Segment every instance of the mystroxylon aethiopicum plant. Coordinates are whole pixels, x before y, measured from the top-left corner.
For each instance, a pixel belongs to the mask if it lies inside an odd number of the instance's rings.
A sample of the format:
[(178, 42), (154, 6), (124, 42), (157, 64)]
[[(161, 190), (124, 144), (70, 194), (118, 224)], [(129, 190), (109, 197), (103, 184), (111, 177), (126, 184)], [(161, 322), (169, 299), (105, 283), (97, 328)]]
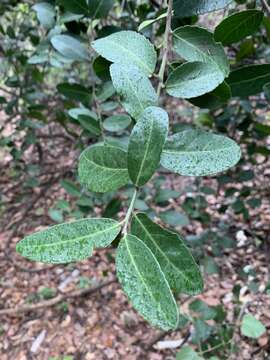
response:
[[(158, 59), (155, 47), (146, 37), (134, 31), (120, 31), (94, 41), (91, 45), (95, 52), (110, 62), (110, 74), (113, 85), (121, 100), (123, 107), (136, 123), (129, 137), (128, 151), (101, 142), (91, 146), (83, 151), (80, 157), (78, 171), (81, 184), (89, 191), (104, 193), (113, 191), (132, 183), (134, 188), (134, 194), (125, 217), (121, 222), (106, 218), (89, 218), (54, 226), (42, 231), (26, 237), (17, 244), (17, 251), (23, 256), (34, 261), (59, 264), (80, 261), (91, 256), (94, 248), (108, 247), (118, 236), (120, 240), (116, 253), (116, 266), (118, 278), (126, 294), (137, 311), (154, 326), (167, 330), (179, 328), (184, 317), (180, 312), (175, 297), (182, 293), (193, 295), (203, 291), (203, 281), (199, 268), (181, 236), (158, 225), (144, 213), (134, 213), (134, 206), (138, 192), (149, 181), (160, 166), (181, 176), (208, 176), (222, 172), (235, 165), (239, 161), (241, 154), (239, 146), (229, 138), (199, 129), (186, 130), (170, 136), (169, 127), (169, 113), (158, 105), (163, 88), (169, 95), (187, 99), (198, 98), (219, 88), (221, 92), (229, 90), (226, 80), (230, 73), (230, 66), (222, 45), (229, 43), (234, 34), (223, 35), (226, 30), (226, 22), (219, 27), (214, 34), (198, 26), (182, 26), (172, 32), (171, 25), (173, 10), (173, 1), (169, 0), (168, 5), (162, 55), (159, 71), (156, 71)], [(167, 67), (171, 43), (176, 54), (186, 61), (169, 72)], [(52, 45), (61, 52), (67, 51), (62, 34), (52, 37)], [(83, 59), (87, 57), (87, 52), (77, 48), (79, 56)], [(175, 11), (186, 6), (184, 1), (182, 5), (175, 1)], [(157, 90), (153, 85), (158, 77)], [(233, 74), (228, 81), (233, 84)], [(71, 46), (74, 55), (76, 46)], [(169, 73), (165, 82), (167, 70)]]

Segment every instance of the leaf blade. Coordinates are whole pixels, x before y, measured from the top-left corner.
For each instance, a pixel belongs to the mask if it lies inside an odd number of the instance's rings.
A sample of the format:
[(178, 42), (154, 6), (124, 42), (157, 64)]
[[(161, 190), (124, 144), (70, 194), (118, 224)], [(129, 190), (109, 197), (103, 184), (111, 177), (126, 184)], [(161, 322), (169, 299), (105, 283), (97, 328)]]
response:
[(94, 247), (106, 247), (114, 240), (121, 230), (121, 225), (114, 220), (108, 219), (84, 219), (73, 222), (56, 225), (42, 231), (33, 234), (26, 237), (17, 244), (16, 251), (23, 256), (31, 260), (47, 263), (53, 263), (58, 264), (84, 260), (91, 255)]
[(187, 130), (180, 133), (178, 133), (169, 138), (164, 148), (161, 159), (161, 164), (166, 168), (181, 175), (188, 176), (209, 176), (224, 171), (233, 166), (240, 160), (241, 155), (241, 151), (238, 145), (234, 141), (229, 138), (219, 135), (212, 134), (201, 130)]
[(128, 169), (130, 178), (136, 186), (142, 186), (150, 179), (159, 165), (162, 151), (168, 132), (169, 123), (167, 114), (163, 109), (156, 107), (148, 107), (142, 114), (134, 128), (131, 134), (128, 150)]
[(88, 190), (101, 193), (116, 190), (125, 185), (129, 182), (129, 179), (127, 167), (127, 153), (121, 149), (111, 146), (94, 145), (83, 151), (79, 160), (79, 179), (82, 184), (86, 186)]
[(144, 244), (140, 239), (132, 235), (126, 235), (121, 241), (117, 251), (116, 263), (117, 275), (123, 288), (136, 310), (148, 321), (154, 326), (160, 327), (165, 330), (174, 329), (177, 327), (179, 320), (179, 311), (168, 284), (162, 272), (158, 263), (150, 250)]
[(131, 227), (131, 233), (141, 239), (152, 252), (156, 258), (169, 284), (171, 289), (178, 293), (184, 293), (192, 295), (197, 294), (203, 290), (203, 282), (199, 268), (190, 252), (179, 235), (163, 228), (153, 222), (146, 214), (138, 213), (133, 217)]

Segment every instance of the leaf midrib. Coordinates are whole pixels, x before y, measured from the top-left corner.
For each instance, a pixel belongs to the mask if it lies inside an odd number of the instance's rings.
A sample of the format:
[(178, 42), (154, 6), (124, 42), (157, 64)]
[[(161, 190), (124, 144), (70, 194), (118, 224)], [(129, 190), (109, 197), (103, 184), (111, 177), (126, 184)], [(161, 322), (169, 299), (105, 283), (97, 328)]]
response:
[[(35, 248), (44, 247), (46, 248), (56, 246), (61, 246), (61, 245), (73, 242), (75, 242), (83, 240), (86, 238), (91, 238), (95, 236), (98, 236), (102, 234), (115, 229), (118, 227), (120, 227), (120, 224), (118, 223), (113, 226), (109, 228), (104, 229), (101, 231), (95, 232), (94, 234), (90, 234), (75, 238), (67, 240), (52, 243), (38, 244), (31, 244), (31, 248)], [(93, 245), (95, 245), (94, 243)]]
[[(136, 218), (138, 222), (141, 226), (150, 239), (151, 241), (161, 254), (166, 259), (167, 263), (171, 264), (182, 276), (188, 283), (191, 283), (189, 279), (186, 276), (175, 264), (171, 262), (166, 253), (164, 253), (157, 243), (156, 243), (151, 235), (147, 229), (144, 225), (139, 219), (137, 216)], [(186, 245), (182, 244), (180, 244), (184, 246)]]
[(98, 164), (91, 159), (88, 158), (86, 154), (84, 154), (82, 155), (85, 160), (87, 160), (87, 161), (95, 166), (105, 170), (106, 171), (127, 171), (127, 168), (112, 168), (103, 166), (99, 164)]

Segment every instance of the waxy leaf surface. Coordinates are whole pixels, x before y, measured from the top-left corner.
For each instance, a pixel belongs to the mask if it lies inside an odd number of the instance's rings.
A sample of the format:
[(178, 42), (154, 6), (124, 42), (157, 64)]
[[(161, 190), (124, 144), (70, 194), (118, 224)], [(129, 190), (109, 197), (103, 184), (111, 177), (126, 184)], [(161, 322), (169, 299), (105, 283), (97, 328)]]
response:
[(62, 55), (66, 58), (72, 60), (76, 60), (80, 61), (87, 60), (89, 59), (89, 55), (87, 50), (85, 46), (78, 40), (68, 35), (56, 35), (51, 38), (51, 42), (54, 48)]
[(110, 71), (113, 84), (117, 92), (121, 97), (122, 104), (126, 110), (133, 118), (137, 119), (147, 107), (157, 105), (158, 100), (157, 95), (150, 81), (144, 73), (136, 67), (118, 64), (114, 64), (110, 66)]
[(121, 229), (120, 224), (113, 220), (99, 218), (101, 219), (84, 219), (51, 227), (47, 229), (33, 234), (26, 237), (17, 244), (16, 251), (23, 256), (31, 260), (46, 263), (66, 263), (84, 260), (92, 255), (93, 248), (98, 247), (105, 247), (109, 246), (119, 233)]
[(159, 166), (161, 154), (167, 137), (169, 124), (167, 113), (163, 109), (156, 107), (147, 107), (138, 120), (132, 131), (128, 148), (128, 167), (129, 175), (133, 183), (137, 186), (142, 186), (150, 179), (158, 167)]
[(177, 328), (179, 321), (179, 311), (176, 303), (167, 281), (156, 259), (151, 251), (140, 239), (132, 235), (126, 235), (121, 241), (117, 251), (116, 263), (117, 275), (124, 291), (136, 310), (148, 321), (154, 326), (166, 330)]
[(212, 134), (212, 133), (200, 130), (186, 130), (170, 137), (166, 143), (162, 154), (161, 161), (162, 166), (178, 174), (188, 176), (204, 176), (213, 175), (226, 170), (236, 164), (240, 159), (241, 155), (241, 151), (238, 145), (231, 139), (224, 136)]
[(147, 247), (151, 250), (158, 262), (169, 284), (172, 291), (178, 293), (184, 293), (193, 295), (202, 291), (203, 287), (203, 282), (199, 268), (190, 252), (179, 235), (169, 231), (156, 224), (145, 214), (139, 213), (133, 217), (131, 228), (131, 233), (141, 239)]
[(95, 145), (88, 148), (84, 151), (82, 153), (79, 160), (79, 181), (90, 191), (103, 193), (116, 190), (125, 185), (129, 182), (129, 177), (127, 167), (127, 155), (125, 151), (116, 147), (108, 146)]
[(174, 10), (177, 17), (182, 17), (180, 18), (196, 15), (203, 14), (214, 11), (224, 8), (229, 5), (232, 1), (233, 0), (174, 0), (173, 5)]
[(103, 57), (108, 60), (114, 63), (123, 64), (128, 66), (132, 65), (138, 68), (147, 75), (151, 75), (154, 71), (156, 66), (157, 56), (154, 47), (149, 40), (142, 35), (136, 32), (132, 31), (121, 31), (103, 38), (96, 40), (92, 43), (92, 47)]

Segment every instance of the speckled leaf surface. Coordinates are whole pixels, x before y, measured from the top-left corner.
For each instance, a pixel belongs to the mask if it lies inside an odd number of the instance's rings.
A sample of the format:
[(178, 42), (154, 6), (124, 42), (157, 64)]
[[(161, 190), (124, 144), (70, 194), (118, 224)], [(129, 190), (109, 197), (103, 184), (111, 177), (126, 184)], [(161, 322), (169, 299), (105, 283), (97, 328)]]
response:
[(173, 32), (173, 45), (175, 50), (181, 57), (190, 62), (198, 61), (201, 62), (210, 63), (217, 66), (223, 74), (223, 80), (229, 73), (229, 63), (223, 48), (221, 44), (215, 42), (213, 34), (205, 29), (200, 27), (194, 26), (184, 26), (177, 29)]
[(95, 145), (90, 147), (83, 151), (79, 160), (79, 179), (82, 184), (85, 185), (88, 190), (101, 193), (116, 190), (125, 185), (129, 182), (129, 177), (127, 167), (127, 155), (125, 151), (116, 147), (108, 146)]
[(180, 293), (184, 293), (192, 295), (200, 293), (203, 289), (203, 280), (199, 268), (190, 252), (179, 235), (167, 230), (156, 224), (145, 214), (140, 213), (133, 216), (131, 227), (131, 233), (141, 239), (149, 249), (150, 249), (157, 260), (173, 292)]
[(240, 159), (241, 155), (241, 151), (238, 145), (231, 139), (224, 136), (214, 134), (200, 130), (186, 130), (170, 137), (166, 143), (161, 158), (161, 164), (167, 169), (184, 176), (204, 176), (213, 175), (222, 172), (235, 165)]
[(128, 149), (128, 170), (130, 178), (136, 186), (142, 186), (148, 181), (149, 181), (159, 165), (162, 151), (167, 137), (169, 124), (168, 115), (163, 109), (156, 107), (148, 107), (142, 114), (137, 123), (134, 127), (131, 134)]
[(46, 263), (66, 263), (83, 260), (91, 256), (94, 247), (105, 247), (109, 246), (119, 233), (121, 229), (120, 224), (113, 220), (109, 219), (96, 219), (84, 219), (69, 223), (53, 226), (47, 229), (33, 234), (26, 237), (17, 244), (16, 251), (23, 256), (31, 260)]
[(62, 55), (68, 59), (73, 60), (83, 61), (84, 60), (88, 60), (89, 58), (88, 52), (85, 46), (78, 40), (71, 36), (67, 35), (56, 35), (51, 38), (51, 42), (54, 48)]
[(232, 1), (233, 0), (174, 0), (173, 5), (175, 13), (176, 16), (181, 17), (189, 17), (189, 16), (202, 14), (210, 12), (224, 8), (229, 5)]
[(251, 65), (242, 67), (231, 72), (229, 77), (227, 81), (231, 88), (232, 96), (237, 97), (247, 97), (262, 92), (264, 85), (270, 82), (270, 64), (261, 64), (257, 65)]
[(182, 64), (178, 67), (170, 74), (168, 79), (166, 83), (166, 87), (168, 94), (172, 96), (186, 99), (200, 96), (209, 92), (215, 89), (219, 85), (223, 82), (224, 76), (217, 66), (210, 63), (196, 62), (190, 62)]
[(228, 45), (237, 42), (254, 33), (259, 27), (263, 19), (263, 12), (258, 10), (247, 10), (240, 12), (236, 13), (226, 18), (215, 28), (214, 37), (216, 41), (220, 42), (224, 45)]
[(103, 38), (93, 41), (92, 46), (96, 52), (106, 59), (114, 63), (123, 64), (128, 66), (133, 65), (140, 69), (143, 73), (147, 75), (151, 75), (154, 71), (156, 66), (157, 56), (154, 47), (149, 40), (142, 35), (136, 32), (132, 31), (121, 31)]
[(157, 105), (158, 99), (157, 95), (150, 81), (144, 73), (134, 66), (130, 66), (118, 64), (113, 64), (110, 68), (110, 72), (113, 84), (117, 92), (121, 97), (122, 103), (127, 112), (134, 118), (137, 119), (147, 107)]
[(148, 247), (138, 238), (132, 235), (126, 235), (121, 241), (117, 251), (116, 263), (117, 275), (124, 291), (136, 310), (148, 321), (154, 326), (166, 330), (177, 328), (179, 320), (179, 311), (176, 303), (167, 281), (156, 259)]

